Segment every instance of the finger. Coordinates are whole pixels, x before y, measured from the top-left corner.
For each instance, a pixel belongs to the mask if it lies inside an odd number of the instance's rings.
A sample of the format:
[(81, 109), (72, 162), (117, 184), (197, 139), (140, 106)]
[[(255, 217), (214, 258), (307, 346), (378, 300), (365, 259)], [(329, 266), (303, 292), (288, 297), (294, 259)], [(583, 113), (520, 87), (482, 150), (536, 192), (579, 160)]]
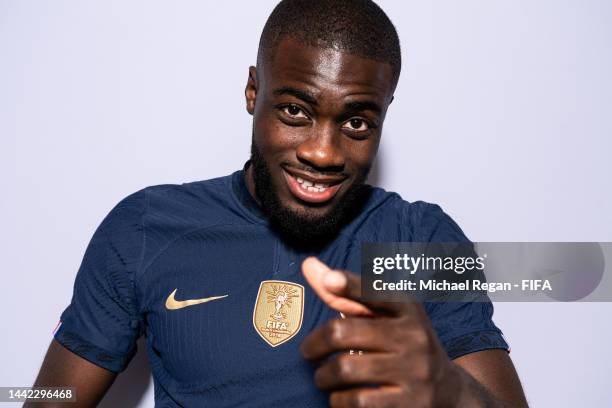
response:
[(354, 275), (343, 272), (330, 269), (329, 267), (314, 257), (309, 257), (302, 263), (302, 269), (304, 276), (319, 298), (331, 308), (347, 315), (353, 315), (372, 316), (373, 312), (367, 307), (359, 301), (361, 294), (360, 279)]
[(327, 390), (346, 389), (347, 387), (366, 384), (389, 385), (397, 384), (397, 380), (403, 377), (398, 373), (397, 355), (389, 353), (373, 353), (358, 355), (352, 355), (344, 353), (334, 358), (329, 360), (324, 363), (316, 370), (314, 379), (317, 387), (323, 390)]
[(385, 408), (396, 407), (403, 403), (409, 402), (404, 399), (402, 389), (396, 386), (384, 386), (375, 388), (360, 388), (342, 391), (333, 392), (330, 396), (330, 406), (333, 408), (346, 408), (351, 407), (360, 408), (364, 407), (373, 408)]
[(375, 313), (397, 315), (408, 312), (414, 309), (421, 307), (419, 303), (411, 301), (409, 297), (405, 297), (406, 302), (379, 302), (363, 301), (361, 295), (361, 279), (352, 273), (332, 269), (314, 257), (310, 257), (303, 261), (302, 268), (303, 272), (306, 279), (317, 294), (328, 306), (346, 315), (354, 315), (373, 316)]
[(388, 318), (384, 317), (374, 319), (365, 317), (350, 317), (345, 319), (333, 319), (311, 332), (305, 339), (301, 345), (301, 350), (303, 357), (309, 360), (321, 359), (335, 352), (356, 349), (371, 352), (394, 351), (396, 347), (393, 339), (388, 330), (393, 327)]

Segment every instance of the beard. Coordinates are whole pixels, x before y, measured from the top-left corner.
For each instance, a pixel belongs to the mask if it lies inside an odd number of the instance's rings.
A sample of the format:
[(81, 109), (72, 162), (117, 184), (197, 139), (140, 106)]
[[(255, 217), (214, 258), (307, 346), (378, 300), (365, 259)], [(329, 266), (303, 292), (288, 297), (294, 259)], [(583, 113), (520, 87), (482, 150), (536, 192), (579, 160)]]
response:
[(321, 216), (307, 209), (292, 209), (282, 203), (279, 198), (277, 189), (273, 183), (270, 168), (254, 141), (251, 147), (251, 163), (256, 195), (262, 210), (267, 217), (272, 228), (290, 245), (311, 248), (319, 248), (326, 245), (337, 236), (341, 228), (349, 222), (360, 212), (369, 196), (371, 189), (365, 182), (369, 169), (359, 176), (346, 192), (342, 199)]

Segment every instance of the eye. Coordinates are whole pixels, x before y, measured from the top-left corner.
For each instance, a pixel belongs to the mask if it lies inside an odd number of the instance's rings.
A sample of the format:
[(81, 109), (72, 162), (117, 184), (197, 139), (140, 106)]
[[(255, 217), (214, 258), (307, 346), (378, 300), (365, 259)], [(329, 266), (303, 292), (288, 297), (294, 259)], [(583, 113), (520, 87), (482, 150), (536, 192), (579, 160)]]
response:
[(292, 104), (291, 105), (287, 105), (283, 107), (282, 106), (282, 111), (289, 116), (293, 118), (308, 118), (308, 117), (300, 107), (296, 105)]
[(351, 131), (357, 132), (361, 132), (369, 130), (370, 128), (369, 124), (363, 119), (357, 118), (353, 118), (344, 123), (342, 127)]

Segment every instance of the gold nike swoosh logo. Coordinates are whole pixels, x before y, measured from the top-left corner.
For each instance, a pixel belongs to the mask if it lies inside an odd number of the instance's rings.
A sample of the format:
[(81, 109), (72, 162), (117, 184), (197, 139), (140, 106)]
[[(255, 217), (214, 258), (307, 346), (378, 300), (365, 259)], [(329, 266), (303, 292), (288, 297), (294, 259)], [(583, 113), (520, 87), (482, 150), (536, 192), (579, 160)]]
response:
[(166, 309), (171, 310), (175, 310), (184, 308), (190, 306), (208, 302), (224, 298), (229, 295), (216, 296), (204, 298), (197, 299), (193, 299), (178, 301), (175, 298), (175, 294), (178, 290), (176, 288), (168, 297), (165, 304)]

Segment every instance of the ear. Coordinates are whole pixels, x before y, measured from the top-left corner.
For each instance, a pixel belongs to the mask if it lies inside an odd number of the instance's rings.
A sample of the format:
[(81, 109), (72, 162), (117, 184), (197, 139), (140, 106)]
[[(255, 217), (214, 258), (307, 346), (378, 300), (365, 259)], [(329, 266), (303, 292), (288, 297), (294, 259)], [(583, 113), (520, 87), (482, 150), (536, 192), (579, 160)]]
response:
[(255, 108), (256, 99), (257, 91), (257, 76), (256, 67), (250, 65), (249, 70), (249, 74), (245, 90), (246, 105), (246, 109), (249, 114), (253, 115)]

